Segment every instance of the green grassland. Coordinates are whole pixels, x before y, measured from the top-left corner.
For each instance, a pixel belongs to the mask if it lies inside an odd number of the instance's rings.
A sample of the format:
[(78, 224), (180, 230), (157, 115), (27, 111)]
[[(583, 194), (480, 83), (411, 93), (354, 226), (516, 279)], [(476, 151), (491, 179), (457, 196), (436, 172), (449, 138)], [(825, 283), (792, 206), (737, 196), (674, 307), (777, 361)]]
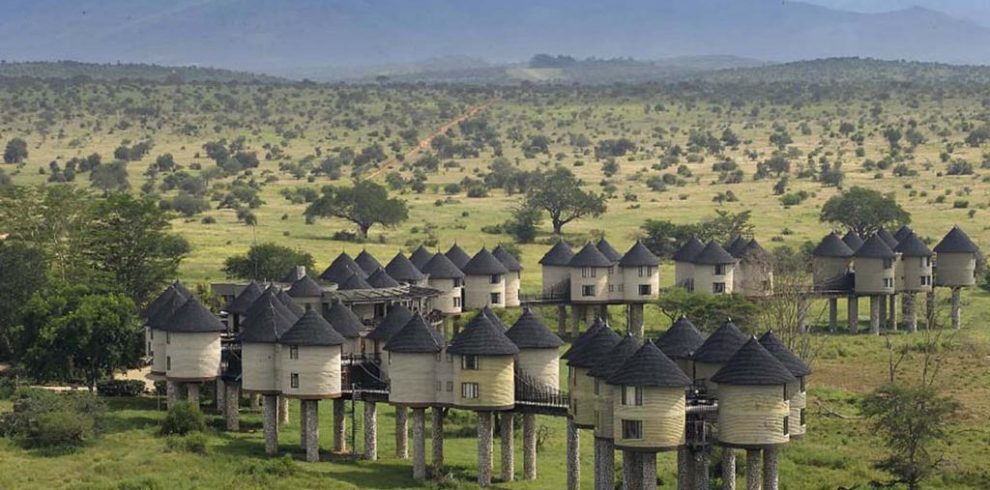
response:
[[(475, 157), (442, 159), (457, 164), (426, 175), (426, 191), (398, 190), (409, 205), (409, 220), (394, 229), (373, 228), (367, 243), (333, 241), (332, 233), (354, 228), (340, 219), (323, 219), (308, 225), (302, 214), (306, 204), (291, 204), (280, 191), (333, 183), (325, 176), (294, 178), (279, 165), (336, 155), (341, 148), (395, 143), (403, 155), (417, 147), (395, 135), (402, 129), (414, 128), (420, 140), (473, 107), (485, 106), (478, 116), (498, 131), (502, 154), (521, 169), (547, 168), (558, 162), (572, 169), (592, 191), (612, 187), (606, 215), (574, 221), (563, 229), (572, 243), (603, 234), (621, 251), (639, 237), (646, 218), (690, 223), (712, 216), (716, 209), (751, 210), (755, 235), (766, 248), (817, 241), (829, 228), (817, 220), (821, 205), (839, 189), (799, 175), (810, 166), (841, 161), (845, 187), (857, 185), (894, 193), (920, 235), (934, 240), (959, 223), (978, 244), (990, 244), (987, 222), (990, 188), (981, 164), (989, 147), (971, 147), (963, 142), (971, 130), (986, 123), (988, 86), (977, 80), (939, 84), (856, 80), (840, 82), (699, 82), (589, 88), (554, 86), (485, 87), (145, 84), (137, 82), (83, 83), (24, 81), (0, 83), (0, 144), (16, 136), (28, 140), (30, 155), (24, 166), (0, 165), (20, 185), (45, 182), (49, 163), (97, 152), (107, 161), (121, 142), (153, 139), (154, 147), (145, 159), (128, 165), (132, 190), (142, 187), (144, 170), (158, 154), (171, 153), (180, 165), (214, 166), (201, 147), (208, 141), (242, 136), (263, 162), (252, 173), (265, 204), (254, 210), (258, 226), (245, 226), (230, 209), (213, 209), (191, 218), (175, 217), (172, 228), (189, 240), (193, 251), (182, 263), (181, 278), (191, 284), (221, 280), (223, 260), (257, 242), (274, 242), (310, 252), (321, 270), (342, 250), (354, 255), (365, 247), (384, 263), (398, 251), (408, 252), (423, 241), (444, 249), (455, 242), (471, 252), (512, 238), (483, 232), (482, 227), (503, 222), (523, 198), (494, 188), (483, 198), (444, 194), (443, 185), (483, 175), (496, 154), (487, 146)], [(391, 409), (384, 408), (380, 419), (379, 463), (331, 461), (310, 465), (299, 463), (289, 477), (267, 475), (257, 414), (247, 414), (244, 433), (211, 435), (209, 455), (164, 451), (164, 440), (153, 435), (161, 413), (150, 399), (115, 403), (111, 434), (74, 454), (52, 455), (26, 451), (0, 440), (0, 488), (159, 488), (246, 487), (413, 488), (410, 463), (392, 458)], [(861, 486), (882, 476), (870, 467), (883, 449), (855, 408), (858, 397), (888, 379), (888, 352), (882, 337), (819, 334), (810, 387), (808, 436), (784, 449), (780, 470), (783, 489), (822, 489)], [(963, 293), (963, 331), (944, 339), (940, 386), (964, 404), (945, 450), (945, 463), (931, 488), (990, 488), (990, 427), (990, 334), (984, 325), (990, 294), (974, 288)], [(785, 208), (773, 191), (777, 177), (754, 181), (757, 164), (771, 157), (774, 124), (785, 128), (793, 140), (788, 192), (807, 191), (804, 202)], [(540, 479), (503, 485), (507, 488), (561, 488), (564, 483), (564, 429), (562, 419), (540, 418), (553, 432), (539, 457)], [(521, 245), (524, 292), (540, 288), (539, 258), (548, 247), (551, 226), (544, 222), (537, 243)], [(447, 461), (470, 488), (474, 469), (474, 437), (469, 434), (448, 438)], [(882, 160), (891, 152), (883, 130), (916, 126), (926, 140), (913, 148), (902, 140), (896, 163), (883, 170), (863, 168), (865, 159)], [(620, 172), (606, 179), (593, 152), (597, 141), (628, 137), (638, 150), (616, 159)], [(720, 134), (729, 126), (742, 143), (717, 154), (688, 149), (692, 130)], [(381, 181), (393, 170), (411, 179), (412, 170), (393, 157), (363, 170), (363, 176)], [(692, 175), (659, 193), (646, 186), (648, 176), (675, 172), (683, 164)], [(721, 184), (711, 164), (732, 159), (745, 174), (741, 183)], [(973, 164), (972, 175), (949, 176), (942, 152)], [(646, 314), (648, 336), (662, 332), (670, 321), (651, 305)], [(583, 488), (592, 488), (590, 433), (582, 441)], [(549, 151), (528, 157), (521, 146), (536, 134), (550, 138)], [(921, 354), (913, 353), (899, 368), (905, 378), (920, 376)], [(686, 150), (670, 168), (654, 169), (674, 144)], [(297, 453), (298, 427), (292, 424), (282, 438), (283, 449)], [(671, 488), (673, 464), (670, 454), (659, 459), (664, 487)], [(893, 334), (893, 344), (916, 346), (924, 335)], [(837, 131), (841, 122), (853, 123), (863, 145)], [(329, 445), (329, 404), (321, 409), (324, 445)], [(284, 156), (265, 160), (266, 144), (280, 147)], [(895, 177), (891, 168), (902, 163), (917, 175)], [(662, 284), (672, 283), (673, 267), (661, 266)], [(718, 203), (712, 197), (731, 191), (738, 201)], [(585, 135), (591, 146), (571, 145), (571, 135)], [(821, 322), (823, 304), (814, 304), (811, 319)], [(210, 182), (220, 193), (233, 176)], [(87, 174), (78, 174), (76, 184), (87, 186)], [(616, 309), (612, 315), (621, 329), (623, 315)], [(449, 136), (463, 141), (456, 125)], [(203, 224), (203, 216), (215, 217), (215, 224)]]

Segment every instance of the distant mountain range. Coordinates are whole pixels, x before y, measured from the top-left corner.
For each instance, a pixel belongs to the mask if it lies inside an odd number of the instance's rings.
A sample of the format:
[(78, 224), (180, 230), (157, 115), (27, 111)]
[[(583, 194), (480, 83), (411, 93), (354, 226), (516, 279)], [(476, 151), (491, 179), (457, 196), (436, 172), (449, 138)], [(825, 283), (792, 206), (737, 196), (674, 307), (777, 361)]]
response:
[(70, 61), (56, 62), (17, 62), (0, 64), (0, 77), (23, 77), (47, 79), (83, 79), (107, 81), (112, 80), (137, 80), (172, 83), (183, 82), (249, 82), (282, 83), (290, 80), (273, 76), (221, 69), (191, 66), (165, 66), (146, 64), (101, 64)]
[(990, 29), (934, 10), (917, 7), (883, 13), (857, 13), (797, 2), (774, 0), (513, 0), (484, 1), (442, 0), (67, 0), (0, 0), (0, 59), (23, 61), (68, 59), (105, 63), (121, 61), (171, 65), (198, 65), (324, 79), (353, 76), (357, 67), (397, 67), (429, 59), (482, 59), (495, 64), (520, 63), (535, 53), (566, 53), (577, 57), (658, 59), (723, 56), (779, 62), (828, 57), (857, 56), (990, 65)]

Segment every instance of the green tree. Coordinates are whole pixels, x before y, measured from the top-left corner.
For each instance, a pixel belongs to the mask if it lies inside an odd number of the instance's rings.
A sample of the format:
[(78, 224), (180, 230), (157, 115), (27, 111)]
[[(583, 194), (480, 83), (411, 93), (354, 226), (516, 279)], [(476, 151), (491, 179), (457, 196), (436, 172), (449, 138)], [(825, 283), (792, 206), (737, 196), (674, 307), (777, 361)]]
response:
[(351, 187), (327, 186), (323, 187), (321, 196), (307, 207), (304, 213), (307, 217), (335, 217), (344, 219), (357, 225), (361, 236), (367, 238), (368, 230), (377, 223), (387, 227), (396, 225), (408, 219), (408, 209), (405, 201), (397, 198), (390, 198), (385, 187), (368, 180), (360, 180)]
[(910, 223), (910, 214), (897, 203), (893, 194), (884, 194), (875, 190), (855, 186), (842, 193), (834, 196), (824, 204), (820, 213), (820, 221), (837, 225), (841, 225), (858, 233), (863, 236), (867, 236), (885, 227), (894, 227)]
[(12, 328), (18, 321), (22, 307), (33, 294), (43, 288), (47, 283), (48, 260), (43, 252), (22, 242), (10, 240), (0, 241), (0, 359), (8, 359), (12, 353), (13, 341)]
[(7, 144), (5, 149), (3, 158), (5, 163), (14, 164), (22, 163), (28, 156), (28, 149), (26, 141), (21, 138), (12, 138)]
[(512, 210), (512, 217), (503, 224), (503, 231), (511, 236), (519, 243), (531, 243), (535, 240), (538, 229), (543, 219), (542, 210), (520, 206)]
[(604, 213), (607, 208), (605, 196), (581, 190), (581, 182), (568, 168), (558, 166), (553, 169), (535, 174), (527, 192), (525, 206), (529, 208), (545, 210), (550, 216), (554, 233), (560, 235), (564, 225), (576, 219), (586, 216), (596, 217)]
[(129, 189), (128, 175), (125, 161), (118, 160), (111, 163), (98, 166), (93, 169), (90, 174), (90, 181), (92, 186), (107, 193), (114, 191), (125, 191)]
[(88, 221), (90, 194), (73, 186), (43, 186), (23, 186), (12, 187), (0, 195), (0, 228), (10, 235), (9, 239), (20, 240), (35, 248), (44, 252), (50, 259), (57, 275), (65, 279), (75, 264), (80, 249), (75, 243), (80, 231)]
[(308, 270), (314, 268), (314, 258), (308, 253), (272, 243), (253, 244), (246, 254), (228, 257), (225, 261), (223, 270), (227, 277), (234, 278), (260, 280), (276, 280), (285, 275), (287, 271), (296, 266), (305, 266)]
[(683, 288), (673, 288), (664, 294), (656, 302), (662, 313), (673, 321), (683, 315), (687, 316), (702, 332), (713, 332), (729, 318), (740, 327), (751, 325), (757, 311), (756, 305), (739, 294), (723, 294), (715, 295), (689, 292)]

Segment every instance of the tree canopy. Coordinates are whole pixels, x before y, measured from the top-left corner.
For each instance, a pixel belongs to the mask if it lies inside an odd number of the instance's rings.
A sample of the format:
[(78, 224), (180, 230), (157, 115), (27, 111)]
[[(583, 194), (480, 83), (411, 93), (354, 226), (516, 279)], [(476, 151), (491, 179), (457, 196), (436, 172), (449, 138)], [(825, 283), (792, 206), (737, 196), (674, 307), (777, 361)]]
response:
[(26, 141), (21, 138), (13, 138), (6, 145), (3, 157), (5, 163), (9, 163), (13, 164), (22, 163), (28, 156), (28, 149)]
[(292, 268), (296, 266), (304, 266), (309, 270), (314, 267), (314, 260), (311, 254), (272, 243), (253, 244), (246, 254), (228, 257), (225, 261), (223, 270), (227, 277), (233, 278), (257, 280), (276, 280), (282, 277)]
[(553, 169), (534, 174), (526, 196), (526, 207), (545, 210), (549, 214), (553, 227), (553, 232), (558, 235), (562, 233), (562, 227), (573, 220), (586, 216), (596, 217), (604, 213), (607, 209), (606, 196), (585, 191), (581, 187), (581, 182), (568, 168), (558, 166)]
[(893, 194), (884, 194), (875, 190), (854, 186), (843, 193), (833, 196), (823, 205), (820, 215), (820, 221), (843, 226), (863, 236), (867, 236), (885, 227), (895, 227), (910, 223), (910, 214), (897, 203)]
[(377, 223), (387, 227), (396, 225), (408, 219), (408, 209), (405, 201), (397, 198), (390, 198), (386, 188), (369, 180), (360, 180), (351, 187), (335, 186), (323, 186), (322, 195), (308, 206), (304, 213), (308, 217), (338, 217), (349, 221), (358, 226), (361, 237), (366, 238), (369, 229)]

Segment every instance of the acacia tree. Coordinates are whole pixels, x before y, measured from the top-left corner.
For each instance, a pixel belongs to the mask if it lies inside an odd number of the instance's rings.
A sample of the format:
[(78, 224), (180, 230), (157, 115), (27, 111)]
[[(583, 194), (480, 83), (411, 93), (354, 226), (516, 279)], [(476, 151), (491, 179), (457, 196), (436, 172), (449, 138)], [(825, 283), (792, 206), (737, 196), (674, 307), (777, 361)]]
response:
[(271, 243), (264, 243), (251, 246), (246, 254), (228, 257), (225, 261), (223, 271), (228, 277), (235, 278), (259, 280), (271, 280), (278, 279), (294, 266), (304, 266), (308, 269), (314, 268), (314, 258), (308, 253)]
[(553, 227), (554, 234), (560, 235), (564, 225), (576, 219), (586, 216), (596, 217), (604, 213), (607, 208), (605, 196), (581, 190), (581, 182), (568, 168), (558, 166), (551, 170), (536, 173), (527, 193), (525, 207), (545, 210), (549, 214)]
[(869, 235), (885, 227), (896, 226), (910, 223), (910, 214), (897, 203), (893, 194), (884, 194), (878, 191), (856, 186), (840, 194), (833, 196), (823, 205), (820, 215), (820, 221), (843, 226), (863, 236)]
[(3, 157), (4, 163), (22, 163), (28, 156), (28, 147), (26, 141), (21, 138), (12, 138), (7, 144), (4, 151)]
[(397, 198), (389, 198), (387, 188), (365, 179), (355, 183), (352, 187), (334, 186), (323, 187), (321, 196), (310, 204), (304, 212), (305, 216), (312, 218), (321, 217), (335, 217), (347, 220), (357, 225), (361, 238), (367, 238), (368, 232), (373, 225), (378, 224), (388, 227), (396, 225), (408, 219), (408, 209), (405, 201)]

